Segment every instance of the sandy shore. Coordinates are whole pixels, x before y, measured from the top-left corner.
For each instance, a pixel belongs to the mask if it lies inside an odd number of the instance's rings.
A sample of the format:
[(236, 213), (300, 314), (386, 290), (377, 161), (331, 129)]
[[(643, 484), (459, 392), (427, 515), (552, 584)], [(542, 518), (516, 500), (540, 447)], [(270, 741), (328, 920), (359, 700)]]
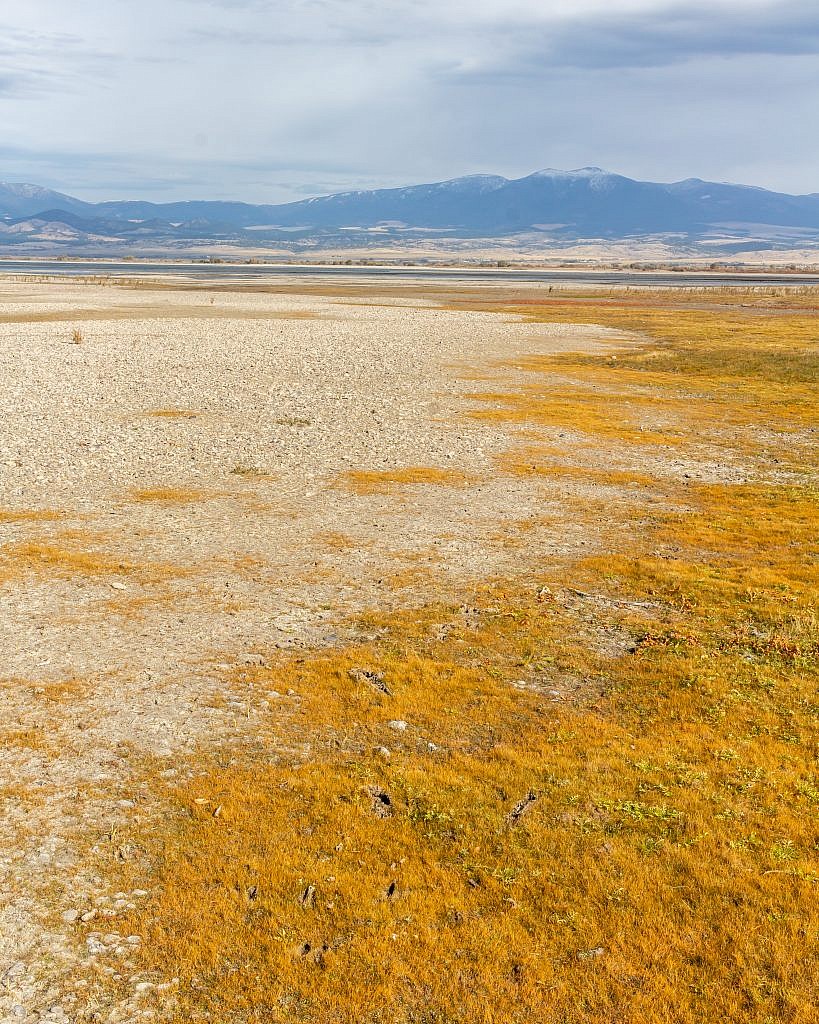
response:
[[(446, 311), (417, 301), (346, 302), (316, 297), (187, 293), (169, 295), (72, 286), (6, 287), (0, 315), (12, 313), (18, 322), (0, 324), (0, 405), (5, 426), (0, 447), (0, 508), (5, 509), (4, 540), (13, 547), (31, 539), (111, 561), (108, 572), (45, 572), (33, 583), (29, 573), (10, 583), (0, 648), (5, 674), (37, 681), (79, 673), (139, 675), (147, 670), (177, 677), (182, 666), (210, 652), (309, 632), (312, 638), (337, 614), (383, 599), (376, 583), (386, 567), (396, 571), (424, 553), (457, 574), (503, 568), (503, 553), (490, 551), (480, 523), (522, 518), (534, 498), (530, 488), (489, 481), (476, 488), (415, 487), (399, 496), (353, 495), (338, 477), (350, 470), (390, 470), (423, 465), (479, 479), (490, 476), (494, 455), (508, 447), (508, 432), (467, 420), (468, 395), (491, 385), (471, 379), (494, 360), (520, 353), (588, 349), (613, 338), (601, 328), (515, 324), (495, 315)], [(118, 606), (141, 598), (139, 637)], [(203, 597), (203, 587), (221, 599), (229, 588), (234, 607), (228, 615)], [(327, 562), (339, 580), (312, 584), (307, 578)], [(154, 586), (127, 577), (152, 576), (151, 566), (168, 567)], [(348, 538), (329, 547), (320, 537), (324, 530)], [(116, 560), (131, 568), (117, 576)], [(59, 319), (25, 321), (46, 314)], [(168, 634), (169, 607), (175, 628)]]

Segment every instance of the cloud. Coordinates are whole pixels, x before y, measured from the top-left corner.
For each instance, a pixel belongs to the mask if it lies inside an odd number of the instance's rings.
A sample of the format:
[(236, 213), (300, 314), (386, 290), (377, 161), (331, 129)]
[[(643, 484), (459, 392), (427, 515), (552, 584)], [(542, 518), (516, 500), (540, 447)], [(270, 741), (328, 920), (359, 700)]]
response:
[(589, 20), (581, 19), (561, 25), (543, 33), (544, 52), (539, 60), (529, 53), (525, 64), (546, 64), (551, 67), (606, 68), (660, 67), (704, 57), (726, 60), (751, 55), (799, 56), (819, 53), (819, 8), (814, 4), (779, 2), (756, 8), (739, 9), (735, 6), (680, 4), (667, 9), (647, 12), (636, 18), (626, 16), (622, 12)]
[(85, 194), (231, 197), (273, 202), (320, 191), (397, 184), (484, 171), (516, 176), (543, 166), (603, 165), (636, 176), (738, 178), (791, 190), (816, 191), (819, 142), (809, 130), (819, 106), (819, 13), (814, 0), (502, 0), (145, 0), (93, 0), (70, 6), (62, 0), (28, 0), (0, 25), (0, 116), (6, 150), (0, 152), (0, 175), (18, 180), (47, 174), (53, 187), (84, 186)]
[(22, 97), (69, 89), (104, 72), (114, 55), (87, 45), (81, 37), (67, 32), (44, 32), (21, 29), (14, 26), (0, 24), (0, 58), (3, 68), (0, 78), (0, 95)]

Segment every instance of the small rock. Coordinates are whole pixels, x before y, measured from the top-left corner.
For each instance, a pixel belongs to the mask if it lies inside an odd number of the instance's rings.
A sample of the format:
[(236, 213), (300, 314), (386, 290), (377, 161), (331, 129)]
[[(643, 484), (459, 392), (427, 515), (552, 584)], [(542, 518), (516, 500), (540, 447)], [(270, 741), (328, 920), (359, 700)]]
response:
[(392, 696), (392, 693), (386, 683), (384, 674), (380, 672), (376, 672), (360, 668), (351, 668), (348, 673), (350, 678), (355, 681), (367, 683), (387, 696)]
[(516, 804), (506, 817), (507, 825), (514, 826), (519, 820), (531, 807), (537, 799), (537, 794), (530, 790), (525, 797)]
[(97, 911), (93, 909), (81, 914), (80, 920), (85, 923), (90, 921), (94, 919), (97, 915)]
[(262, 655), (251, 653), (247, 653), (242, 655), (240, 660), (244, 665), (262, 667), (269, 667), (265, 659)]
[(61, 916), (63, 921), (68, 924), (74, 924), (80, 917), (80, 912), (74, 908), (63, 912)]
[(110, 587), (116, 590), (121, 591), (127, 591), (127, 586), (119, 580), (113, 580), (109, 582)]
[(406, 721), (402, 720), (392, 720), (387, 723), (389, 727), (395, 731), (402, 732), (406, 730), (408, 726)]
[(376, 748), (375, 752), (381, 757), (385, 760), (389, 760), (391, 757), (391, 751), (385, 746), (380, 746)]
[(597, 958), (603, 955), (605, 951), (603, 947), (596, 947), (591, 949), (577, 952), (577, 959), (584, 960)]

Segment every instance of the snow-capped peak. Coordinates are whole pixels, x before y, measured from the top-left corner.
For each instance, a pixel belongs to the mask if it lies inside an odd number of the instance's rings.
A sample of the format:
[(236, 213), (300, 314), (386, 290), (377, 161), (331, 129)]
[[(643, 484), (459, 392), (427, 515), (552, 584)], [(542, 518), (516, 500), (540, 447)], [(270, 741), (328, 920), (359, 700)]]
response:
[(45, 196), (56, 194), (50, 190), (37, 185), (26, 183), (20, 183), (0, 182), (0, 189), (10, 194), (23, 198), (37, 198)]

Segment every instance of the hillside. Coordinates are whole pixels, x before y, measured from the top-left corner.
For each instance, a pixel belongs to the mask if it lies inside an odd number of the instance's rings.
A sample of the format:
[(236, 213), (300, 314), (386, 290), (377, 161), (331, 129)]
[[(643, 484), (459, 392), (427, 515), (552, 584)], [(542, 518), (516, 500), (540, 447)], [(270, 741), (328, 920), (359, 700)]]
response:
[(660, 238), (682, 250), (692, 247), (720, 252), (755, 242), (778, 248), (819, 244), (819, 194), (794, 196), (749, 186), (690, 179), (669, 184), (640, 181), (592, 167), (569, 171), (545, 170), (514, 180), (488, 175), (475, 175), (434, 183), (398, 188), (350, 192), (279, 205), (215, 201), (189, 201), (160, 204), (138, 201), (87, 202), (30, 184), (0, 184), (0, 245), (7, 247), (36, 243), (80, 247), (102, 241), (119, 248), (146, 244), (176, 247), (189, 242), (227, 242), (247, 246), (282, 245), (294, 249), (322, 246), (347, 247), (461, 239), (517, 239), (522, 246), (563, 245), (581, 240), (626, 240)]

